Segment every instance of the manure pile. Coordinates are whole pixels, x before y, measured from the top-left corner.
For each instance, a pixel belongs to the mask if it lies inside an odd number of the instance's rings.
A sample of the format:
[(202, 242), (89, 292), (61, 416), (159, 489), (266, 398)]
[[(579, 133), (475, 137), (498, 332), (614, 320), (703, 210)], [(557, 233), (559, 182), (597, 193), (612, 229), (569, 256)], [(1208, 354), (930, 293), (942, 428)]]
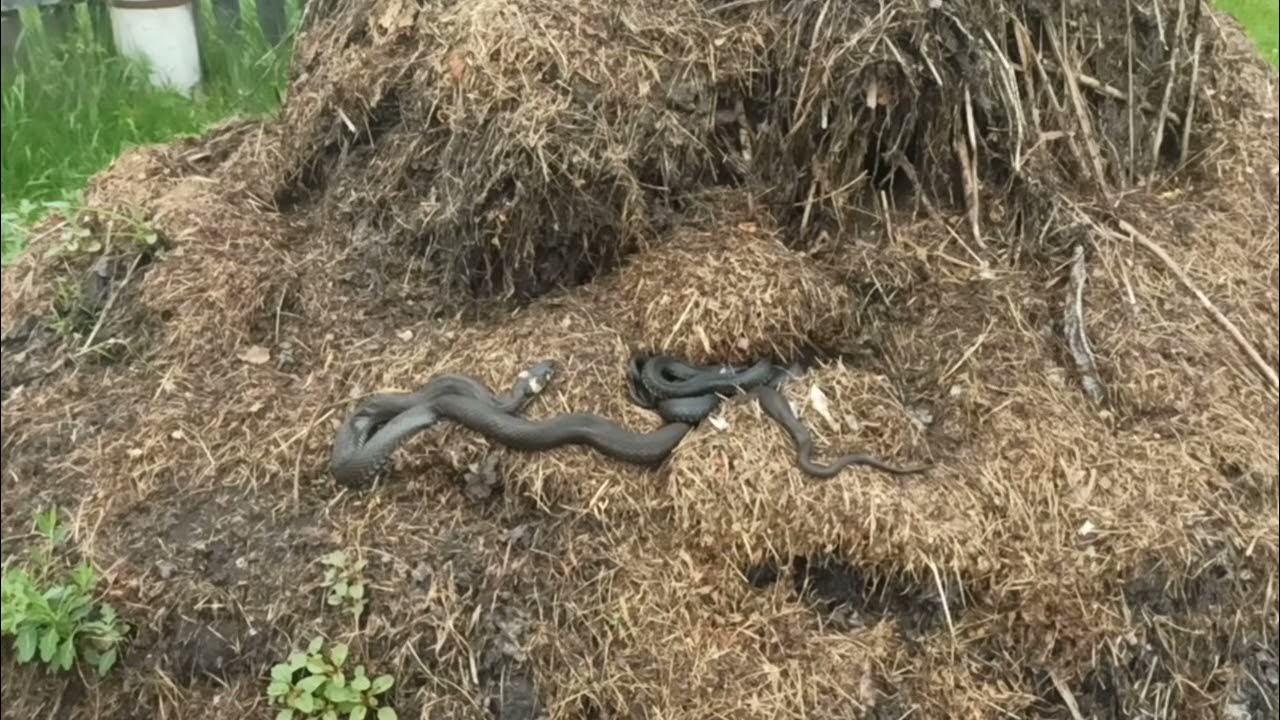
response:
[[(198, 138), (128, 152), (92, 183), (82, 215), (38, 229), (32, 248), (3, 274), (3, 553), (6, 564), (28, 557), (31, 514), (57, 504), (70, 518), (69, 556), (98, 566), (107, 598), (135, 628), (119, 667), (104, 679), (64, 679), (19, 666), (3, 644), (3, 717), (229, 719), (275, 717), (264, 694), (271, 666), (319, 635), (346, 642), (371, 671), (396, 677), (390, 699), (402, 718), (557, 719), (1265, 718), (1277, 711), (1278, 451), (1277, 79), (1230, 20), (1195, 1), (784, 0), (311, 0), (279, 117), (227, 123)], [(631, 354), (662, 351), (699, 363), (803, 360), (810, 369), (785, 391), (824, 449), (935, 465), (926, 475), (898, 479), (855, 468), (825, 482), (801, 474), (787, 435), (751, 402), (730, 401), (655, 470), (624, 466), (579, 447), (521, 455), (447, 423), (413, 439), (375, 489), (344, 492), (326, 473), (333, 432), (358, 399), (372, 392), (414, 389), (439, 372), (465, 372), (504, 390), (523, 367), (554, 358), (562, 370), (526, 415), (593, 412), (643, 431), (659, 421), (627, 400), (623, 373)], [(338, 549), (364, 559), (369, 603), (359, 622), (326, 605), (321, 557)], [(83, 228), (79, 249), (65, 247), (66, 221)]]

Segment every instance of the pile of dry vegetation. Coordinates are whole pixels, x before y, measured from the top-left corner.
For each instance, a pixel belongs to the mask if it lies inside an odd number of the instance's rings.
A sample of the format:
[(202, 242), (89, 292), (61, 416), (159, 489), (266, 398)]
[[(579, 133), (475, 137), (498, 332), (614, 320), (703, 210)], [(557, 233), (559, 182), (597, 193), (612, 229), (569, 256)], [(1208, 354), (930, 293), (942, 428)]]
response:
[[(20, 559), (30, 513), (57, 503), (75, 516), (75, 549), (108, 575), (110, 597), (138, 629), (118, 675), (66, 685), (3, 663), (5, 717), (232, 718), (268, 716), (263, 682), (272, 663), (319, 634), (345, 639), (375, 671), (393, 673), (401, 718), (701, 718), (1274, 717), (1277, 707), (1278, 483), (1277, 79), (1231, 22), (1196, 0), (784, 2), (780, 0), (311, 0), (283, 113), (271, 122), (236, 121), (195, 140), (131, 151), (94, 182), (83, 217), (95, 252), (67, 248), (56, 224), (3, 276), (3, 521), (5, 562)], [(437, 372), (465, 372), (504, 388), (521, 368), (552, 357), (563, 370), (529, 415), (592, 411), (640, 429), (657, 420), (627, 402), (621, 379), (630, 353), (659, 349), (701, 362), (804, 358), (814, 368), (787, 391), (825, 446), (936, 464), (926, 476), (901, 481), (855, 470), (821, 483), (798, 472), (786, 435), (746, 401), (690, 434), (659, 471), (622, 466), (578, 448), (521, 456), (452, 426), (423, 434), (400, 451), (395, 474), (370, 493), (344, 493), (325, 474), (332, 432), (355, 398), (380, 389), (412, 389)], [(366, 558), (371, 602), (360, 624), (324, 608), (319, 557), (340, 547)]]

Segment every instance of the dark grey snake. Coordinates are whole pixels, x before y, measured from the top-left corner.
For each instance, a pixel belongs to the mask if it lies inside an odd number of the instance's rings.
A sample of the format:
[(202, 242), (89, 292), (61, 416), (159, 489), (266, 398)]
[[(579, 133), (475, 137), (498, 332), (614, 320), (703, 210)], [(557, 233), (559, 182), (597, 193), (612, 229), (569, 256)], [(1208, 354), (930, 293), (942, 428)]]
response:
[(814, 441), (811, 432), (797, 419), (779, 389), (788, 372), (763, 360), (747, 368), (694, 366), (669, 357), (633, 358), (628, 372), (628, 390), (633, 403), (655, 411), (666, 423), (650, 433), (636, 433), (597, 415), (577, 413), (562, 415), (534, 422), (517, 415), (549, 383), (556, 369), (551, 361), (543, 362), (522, 373), (507, 395), (499, 398), (474, 377), (443, 374), (414, 393), (378, 394), (367, 399), (339, 428), (332, 452), (330, 470), (339, 483), (352, 488), (367, 487), (381, 471), (397, 448), (414, 435), (446, 418), (515, 450), (540, 451), (567, 445), (586, 445), (615, 460), (649, 466), (660, 464), (691, 429), (717, 409), (723, 396), (745, 391), (756, 395), (765, 411), (788, 431), (798, 450), (800, 468), (810, 475), (830, 479), (850, 465), (864, 465), (892, 474), (922, 473), (928, 467), (898, 468), (866, 455), (845, 455), (824, 466), (812, 459)]

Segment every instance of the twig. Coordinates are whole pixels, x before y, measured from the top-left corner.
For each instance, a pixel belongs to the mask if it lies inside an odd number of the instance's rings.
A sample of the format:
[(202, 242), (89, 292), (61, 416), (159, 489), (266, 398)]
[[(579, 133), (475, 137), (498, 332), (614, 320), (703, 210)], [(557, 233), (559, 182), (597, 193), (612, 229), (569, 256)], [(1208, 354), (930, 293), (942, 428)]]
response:
[(1059, 37), (1050, 25), (1047, 29), (1051, 46), (1064, 75), (1068, 92), (1068, 96), (1076, 115), (1088, 155), (1098, 186), (1104, 193), (1109, 194), (1109, 190), (1100, 149), (1095, 138), (1095, 133), (1079, 88), (1078, 76), (1068, 55), (1068, 50), (1064, 47), (1065, 37)]
[(95, 325), (78, 355), (82, 355), (89, 351), (106, 318), (110, 312), (118, 297), (128, 285), (131, 278), (144, 255), (140, 252), (135, 257), (121, 283), (112, 290), (101, 310)]
[(1161, 4), (1159, 0), (1153, 1), (1153, 8), (1155, 16), (1155, 24), (1157, 29), (1160, 42), (1163, 48), (1168, 48), (1168, 41), (1165, 32), (1163, 19), (1161, 9)]
[[(1107, 97), (1127, 103), (1131, 103), (1131, 97), (1124, 92), (1087, 74), (1076, 72), (1075, 77), (1079, 84)], [(1165, 110), (1163, 118), (1176, 124), (1181, 124), (1181, 119), (1178, 114), (1170, 110)], [(1143, 102), (1138, 104), (1138, 109), (1149, 112), (1155, 112), (1156, 108), (1148, 103)]]
[[(1008, 48), (997, 44), (989, 29), (984, 29), (984, 34), (993, 52), (995, 58), (999, 61), (1001, 70), (1000, 77), (1002, 90), (1008, 95), (1009, 106), (1013, 109), (1014, 115), (1012, 123), (1015, 133), (1013, 154), (1015, 167), (1020, 167), (1022, 163), (1022, 155), (1024, 143), (1024, 129), (1026, 125), (1026, 120), (1023, 114), (1023, 109), (1026, 104), (1019, 95), (1018, 85), (1015, 71), (1010, 61)], [(1034, 108), (1034, 98), (1029, 98), (1031, 104)]]
[(982, 239), (979, 215), (978, 192), (976, 185), (976, 173), (966, 137), (967, 133), (960, 128), (955, 132), (954, 147), (961, 166), (962, 185), (966, 196), (971, 233), (977, 246), (985, 249), (985, 244)]
[(1095, 404), (1103, 402), (1105, 392), (1098, 374), (1094, 355), (1085, 332), (1083, 301), (1084, 288), (1087, 274), (1083, 246), (1076, 245), (1070, 273), (1072, 286), (1064, 310), (1064, 333), (1072, 356), (1075, 362), (1085, 394)]
[(966, 351), (941, 377), (939, 383), (944, 382), (962, 367), (969, 359), (986, 341), (996, 321), (992, 319), (982, 333), (977, 339)]
[(328, 419), (333, 413), (332, 407), (327, 410), (323, 406), (315, 411), (305, 431), (297, 437), (301, 440), (299, 450), (295, 456), (292, 492), (295, 503), (300, 502), (301, 463), (307, 447), (305, 439), (318, 425)]
[(1163, 143), (1165, 125), (1164, 118), (1169, 109), (1176, 78), (1183, 24), (1185, 20), (1185, 0), (1178, 0), (1179, 13), (1173, 45), (1170, 49), (1169, 70), (1169, 77), (1167, 81), (1156, 126), (1152, 149), (1152, 172), (1147, 181), (1153, 182), (1156, 175), (1154, 171), (1159, 162), (1160, 147)]
[(741, 7), (756, 4), (764, 1), (762, 0), (735, 0), (718, 6), (708, 9), (711, 14), (724, 12)]
[[(931, 201), (927, 193), (922, 191), (917, 193), (917, 197), (922, 201), (927, 212), (934, 221), (941, 227), (981, 266), (985, 266), (987, 262), (965, 243), (961, 235), (952, 228)], [(906, 173), (913, 186), (920, 189), (923, 187), (913, 165), (899, 152), (895, 152), (892, 161), (896, 167)]]
[(282, 286), (280, 292), (274, 315), (274, 321), (273, 342), (278, 344), (280, 336), (281, 319), (284, 302), (287, 292), (287, 286)]
[(63, 683), (63, 687), (58, 693), (54, 704), (48, 716), (49, 720), (53, 720), (58, 717), (63, 701), (63, 699), (70, 685), (70, 679), (69, 679)]
[(811, 163), (813, 174), (811, 181), (807, 198), (805, 202), (801, 222), (799, 235), (803, 238), (809, 224), (819, 181), (816, 157)]
[(35, 246), (45, 238), (51, 235), (61, 229), (68, 224), (68, 219), (59, 213), (58, 219), (53, 222), (50, 226), (35, 235), (25, 238), (24, 242), (25, 246), (30, 247)]
[(881, 191), (878, 198), (882, 213), (882, 218), (885, 225), (885, 236), (891, 245), (895, 243), (895, 233), (893, 224), (891, 207), (887, 192)]
[(751, 164), (754, 158), (754, 150), (751, 135), (751, 126), (742, 100), (739, 96), (735, 101), (736, 118), (739, 126), (739, 140), (742, 147), (742, 157), (748, 172)]
[[(1034, 67), (1054, 114), (1063, 130), (1068, 126), (1065, 115), (1065, 111), (1054, 90), (1049, 76), (1040, 57), (1035, 51), (1028, 31), (1021, 22), (1017, 21), (1015, 29), (1020, 45), (1023, 58), (1024, 66)], [(1085, 159), (1073, 133), (1066, 133), (1066, 140), (1074, 156), (1081, 166), (1085, 166)]]
[(1030, 50), (1023, 41), (1020, 24), (1015, 26), (1015, 43), (1017, 47), (1021, 64), (1025, 70), (1022, 74), (1027, 98), (1027, 104), (1030, 109), (1033, 125), (1037, 135), (1042, 134), (1042, 126), (1035, 88), (1035, 79), (1029, 67), (1033, 61), (1029, 54)]
[(1273, 391), (1280, 395), (1280, 378), (1277, 373), (1231, 320), (1225, 316), (1191, 280), (1162, 247), (1141, 233), (1128, 222), (1117, 218), (1116, 223), (1127, 237), (1106, 229), (1111, 236), (1135, 242), (1157, 257), (1188, 291), (1192, 293), (1220, 327), (1228, 333), (1240, 349), (1249, 359), (1257, 370), (1269, 383)]
[(1183, 129), (1180, 151), (1180, 165), (1186, 164), (1196, 102), (1199, 77), (1203, 35), (1197, 31), (1194, 43), (1191, 75), (1187, 106), (1185, 114), (1186, 120), (1183, 124)]
[(1079, 708), (1078, 703), (1074, 695), (1067, 686), (1053, 670), (1049, 670), (1049, 676), (1053, 684), (1074, 720), (1085, 720)]
[(949, 631), (954, 642), (956, 638), (955, 628), (944, 588), (936, 564), (931, 561), (929, 565), (933, 576)]
[(1132, 6), (1133, 0), (1126, 0), (1126, 49), (1128, 129), (1129, 140), (1128, 149), (1128, 177), (1129, 183), (1133, 182), (1137, 172), (1136, 163), (1136, 129), (1133, 61), (1134, 57), (1134, 38), (1132, 14)]

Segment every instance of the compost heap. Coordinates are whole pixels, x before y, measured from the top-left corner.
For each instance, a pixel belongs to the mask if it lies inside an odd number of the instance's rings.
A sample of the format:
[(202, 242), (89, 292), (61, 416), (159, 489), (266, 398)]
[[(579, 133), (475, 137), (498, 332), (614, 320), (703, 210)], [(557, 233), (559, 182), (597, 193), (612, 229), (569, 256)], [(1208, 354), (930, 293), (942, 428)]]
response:
[[(847, 2), (717, 1), (313, 0), (297, 45), (287, 100), (277, 119), (233, 121), (197, 139), (130, 151), (96, 179), (77, 218), (50, 222), (3, 277), (3, 521), (5, 563), (28, 557), (32, 513), (58, 505), (72, 524), (68, 554), (100, 568), (105, 595), (134, 628), (119, 667), (104, 679), (60, 679), (3, 660), (5, 717), (234, 718), (275, 716), (264, 693), (271, 665), (320, 636), (345, 641), (372, 672), (395, 675), (391, 701), (401, 718), (719, 718), (1274, 717), (1277, 707), (1277, 80), (1230, 19), (1181, 0), (1086, 3), (999, 0)], [(446, 422), (404, 446), (390, 475), (366, 493), (337, 487), (325, 468), (336, 425), (370, 391), (414, 389), (439, 372), (467, 372), (502, 390), (533, 362), (554, 358), (562, 371), (526, 414), (597, 413), (644, 431), (659, 421), (627, 400), (622, 379), (630, 353), (661, 351), (700, 363), (803, 360), (810, 369), (785, 390), (825, 450), (936, 464), (926, 476), (898, 479), (854, 468), (824, 483), (799, 473), (788, 437), (750, 401), (730, 401), (656, 470), (620, 465), (582, 447), (521, 455)], [(365, 560), (369, 602), (359, 621), (326, 604), (321, 557), (338, 549)]]

